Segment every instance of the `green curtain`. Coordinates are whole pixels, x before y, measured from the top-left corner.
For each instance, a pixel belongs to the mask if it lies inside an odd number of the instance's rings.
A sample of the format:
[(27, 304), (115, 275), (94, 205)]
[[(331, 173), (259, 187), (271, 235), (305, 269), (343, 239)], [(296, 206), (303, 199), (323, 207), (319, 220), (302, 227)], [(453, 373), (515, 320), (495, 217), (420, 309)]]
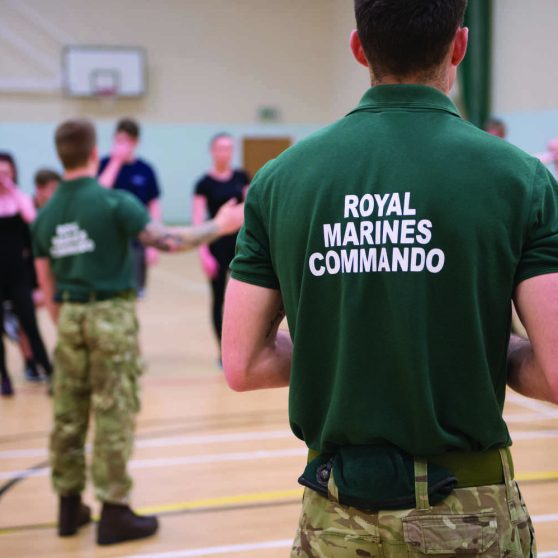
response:
[(460, 68), (461, 102), (465, 117), (475, 125), (482, 127), (491, 115), (491, 69), (492, 7), (492, 0), (470, 0), (465, 17), (465, 24), (469, 29), (469, 43), (468, 52)]

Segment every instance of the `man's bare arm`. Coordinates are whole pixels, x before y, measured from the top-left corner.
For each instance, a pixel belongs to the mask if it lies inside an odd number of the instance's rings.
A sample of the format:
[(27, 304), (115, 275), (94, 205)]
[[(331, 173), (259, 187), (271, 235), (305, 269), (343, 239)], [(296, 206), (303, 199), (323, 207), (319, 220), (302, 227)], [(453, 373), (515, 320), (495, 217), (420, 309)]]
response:
[(157, 223), (150, 222), (142, 232), (138, 235), (138, 239), (146, 246), (152, 246), (164, 251), (186, 251), (205, 243), (209, 243), (221, 236), (231, 234), (239, 230), (243, 222), (243, 204), (237, 204), (234, 200), (222, 206), (214, 219), (188, 227), (166, 227)]
[(35, 267), (39, 286), (44, 296), (45, 301), (45, 305), (54, 323), (58, 323), (59, 305), (54, 301), (55, 287), (55, 282), (48, 258), (37, 258), (35, 261)]
[(289, 332), (278, 329), (284, 315), (282, 299), (279, 291), (256, 286), (231, 279), (227, 289), (224, 314), (222, 347), (223, 367), (228, 384), (235, 392), (277, 387), (285, 387), (289, 385), (292, 354), (292, 343)]
[(218, 224), (212, 220), (202, 224), (189, 227), (166, 227), (158, 223), (150, 222), (143, 231), (139, 234), (138, 238), (144, 246), (151, 246), (163, 251), (186, 251), (196, 247), (204, 243), (213, 241), (221, 236)]
[(511, 388), (526, 396), (558, 404), (558, 274), (554, 273), (531, 278), (518, 285), (515, 295), (515, 305), (519, 316), (529, 336), (529, 340), (522, 339), (517, 336), (512, 336), (508, 352), (508, 383)]

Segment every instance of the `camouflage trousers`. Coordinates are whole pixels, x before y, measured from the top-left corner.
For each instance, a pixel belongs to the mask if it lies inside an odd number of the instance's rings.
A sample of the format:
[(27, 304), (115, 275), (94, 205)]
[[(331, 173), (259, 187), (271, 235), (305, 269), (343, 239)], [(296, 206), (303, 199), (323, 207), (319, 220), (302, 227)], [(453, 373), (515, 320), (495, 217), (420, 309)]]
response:
[(95, 430), (91, 468), (97, 498), (103, 502), (126, 503), (132, 482), (127, 472), (127, 465), (133, 446), (135, 416), (139, 409), (138, 379), (142, 370), (138, 341), (138, 324), (133, 300), (113, 299), (107, 301), (78, 304), (62, 304), (58, 326), (58, 340), (55, 352), (54, 425), (50, 441), (50, 457), (53, 485), (56, 492), (62, 496), (81, 493), (85, 486), (86, 477), (85, 444), (90, 414), (94, 416)]
[(408, 558), (419, 558), (429, 554), (443, 557), (463, 555), (487, 558), (513, 557), (536, 557), (536, 550), (532, 523), (516, 483), (512, 480), (508, 461), (503, 457), (505, 484), (456, 489), (441, 503), (429, 507), (426, 479), (426, 462), (415, 461), (416, 509), (369, 513), (337, 503), (335, 483), (331, 474), (328, 489), (329, 499), (307, 488), (304, 493), (303, 508), (298, 531), (292, 549), (291, 558)]

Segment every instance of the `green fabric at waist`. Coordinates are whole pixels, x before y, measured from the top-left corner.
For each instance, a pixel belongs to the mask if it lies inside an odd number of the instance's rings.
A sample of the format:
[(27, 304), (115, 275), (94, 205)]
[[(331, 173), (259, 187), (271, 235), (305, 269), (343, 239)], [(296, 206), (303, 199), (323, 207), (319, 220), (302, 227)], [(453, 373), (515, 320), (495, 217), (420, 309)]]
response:
[[(494, 449), (481, 452), (450, 452), (436, 456), (427, 457), (427, 461), (445, 468), (451, 472), (457, 479), (459, 488), (499, 484), (504, 483), (504, 474), (500, 454), (498, 449)], [(505, 448), (507, 459), (510, 466), (511, 478), (514, 479), (514, 473), (513, 462), (509, 448)], [(309, 448), (308, 461), (309, 462), (316, 458), (320, 453)]]

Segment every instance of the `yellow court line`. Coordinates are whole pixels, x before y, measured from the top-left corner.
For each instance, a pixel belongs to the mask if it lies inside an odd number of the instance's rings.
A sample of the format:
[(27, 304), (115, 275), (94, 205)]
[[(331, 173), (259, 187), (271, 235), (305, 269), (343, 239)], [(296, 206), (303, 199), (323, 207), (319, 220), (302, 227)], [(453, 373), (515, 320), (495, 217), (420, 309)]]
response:
[(537, 480), (541, 481), (554, 480), (558, 480), (558, 471), (538, 471), (540, 472), (523, 473), (519, 473), (514, 476), (517, 481), (532, 481)]
[(277, 502), (289, 500), (302, 497), (303, 491), (302, 487), (296, 489), (235, 495), (192, 501), (175, 503), (164, 505), (141, 508), (141, 513), (156, 513), (173, 512), (209, 508), (209, 509), (244, 504), (251, 504), (263, 502)]

